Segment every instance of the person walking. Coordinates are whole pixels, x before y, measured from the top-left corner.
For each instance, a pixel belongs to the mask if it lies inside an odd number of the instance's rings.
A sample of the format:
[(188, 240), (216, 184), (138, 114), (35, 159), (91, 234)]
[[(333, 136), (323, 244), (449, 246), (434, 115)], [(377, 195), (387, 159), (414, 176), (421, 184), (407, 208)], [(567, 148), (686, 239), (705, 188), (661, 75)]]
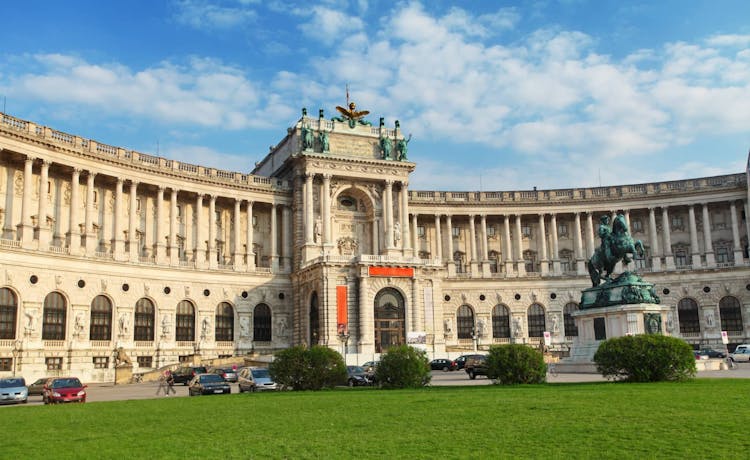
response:
[(168, 396), (169, 392), (168, 383), (168, 378), (172, 377), (171, 376), (171, 373), (167, 370), (160, 376), (159, 380), (159, 384), (156, 392), (156, 396), (158, 396), (163, 389), (164, 394)]
[(167, 374), (167, 380), (166, 378), (167, 383), (166, 396), (169, 396), (169, 393), (176, 394), (176, 390), (174, 388), (174, 382), (175, 384), (174, 378), (171, 372), (168, 369)]

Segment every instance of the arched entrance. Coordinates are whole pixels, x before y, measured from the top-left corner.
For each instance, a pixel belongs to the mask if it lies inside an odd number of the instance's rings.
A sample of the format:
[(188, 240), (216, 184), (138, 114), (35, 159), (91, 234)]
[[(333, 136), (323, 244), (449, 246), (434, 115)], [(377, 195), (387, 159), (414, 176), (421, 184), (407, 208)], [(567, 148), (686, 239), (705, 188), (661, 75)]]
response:
[(405, 304), (404, 299), (400, 292), (392, 288), (385, 288), (376, 295), (374, 302), (374, 327), (375, 351), (379, 353), (386, 352), (390, 347), (406, 344), (405, 317)]

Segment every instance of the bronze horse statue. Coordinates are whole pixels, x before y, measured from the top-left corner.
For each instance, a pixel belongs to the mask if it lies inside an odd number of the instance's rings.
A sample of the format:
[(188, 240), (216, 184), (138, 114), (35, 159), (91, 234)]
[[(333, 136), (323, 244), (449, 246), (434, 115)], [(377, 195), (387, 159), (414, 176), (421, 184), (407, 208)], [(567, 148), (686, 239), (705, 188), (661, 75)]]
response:
[(610, 228), (608, 215), (602, 216), (599, 228), (599, 235), (602, 241), (601, 246), (596, 249), (587, 264), (592, 283), (595, 288), (603, 281), (612, 282), (611, 276), (615, 266), (620, 260), (626, 265), (631, 262), (630, 254), (644, 255), (644, 246), (640, 240), (634, 240), (631, 236), (624, 215), (619, 213), (615, 218)]

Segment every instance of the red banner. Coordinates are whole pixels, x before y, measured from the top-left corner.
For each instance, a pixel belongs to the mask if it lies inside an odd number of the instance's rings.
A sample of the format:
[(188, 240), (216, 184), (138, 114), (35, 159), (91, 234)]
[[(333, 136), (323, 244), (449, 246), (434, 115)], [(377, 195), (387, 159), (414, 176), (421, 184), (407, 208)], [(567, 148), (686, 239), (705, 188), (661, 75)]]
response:
[(336, 289), (337, 311), (337, 330), (338, 334), (346, 334), (348, 331), (348, 316), (347, 293), (347, 286), (337, 286)]
[(369, 269), (369, 276), (398, 277), (414, 277), (414, 268), (394, 267), (370, 266)]

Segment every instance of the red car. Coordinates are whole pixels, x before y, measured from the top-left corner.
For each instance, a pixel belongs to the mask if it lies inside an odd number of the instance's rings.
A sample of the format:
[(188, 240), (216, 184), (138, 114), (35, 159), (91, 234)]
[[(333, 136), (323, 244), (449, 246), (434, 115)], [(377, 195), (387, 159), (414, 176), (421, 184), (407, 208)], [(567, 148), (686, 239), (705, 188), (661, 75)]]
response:
[(86, 391), (87, 385), (82, 384), (78, 378), (72, 377), (54, 378), (49, 380), (45, 386), (42, 396), (45, 404), (76, 402), (84, 403), (86, 400)]

